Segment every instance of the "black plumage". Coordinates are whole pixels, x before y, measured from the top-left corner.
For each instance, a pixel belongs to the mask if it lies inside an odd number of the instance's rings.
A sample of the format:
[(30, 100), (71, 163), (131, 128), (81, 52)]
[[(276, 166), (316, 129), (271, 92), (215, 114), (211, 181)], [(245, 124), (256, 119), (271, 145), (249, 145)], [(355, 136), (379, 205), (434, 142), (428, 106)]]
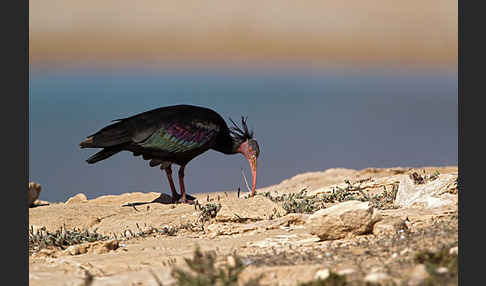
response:
[(89, 136), (79, 144), (81, 148), (104, 148), (90, 157), (87, 162), (91, 164), (104, 160), (122, 151), (130, 151), (135, 156), (142, 156), (144, 160), (148, 160), (151, 167), (160, 165), (161, 169), (166, 171), (171, 186), (173, 201), (177, 200), (180, 196), (176, 193), (172, 178), (171, 164), (180, 165), (179, 178), (183, 202), (190, 202), (186, 198), (183, 181), (185, 165), (195, 157), (211, 149), (227, 154), (241, 153), (247, 158), (252, 169), (253, 179), (252, 196), (254, 194), (256, 179), (256, 160), (259, 154), (258, 142), (253, 137), (253, 132), (248, 130), (245, 118), (242, 117), (242, 128), (238, 127), (236, 123), (230, 119), (234, 126), (229, 128), (223, 118), (216, 112), (208, 108), (190, 105), (177, 105), (154, 109), (126, 118), (114, 120), (114, 123)]

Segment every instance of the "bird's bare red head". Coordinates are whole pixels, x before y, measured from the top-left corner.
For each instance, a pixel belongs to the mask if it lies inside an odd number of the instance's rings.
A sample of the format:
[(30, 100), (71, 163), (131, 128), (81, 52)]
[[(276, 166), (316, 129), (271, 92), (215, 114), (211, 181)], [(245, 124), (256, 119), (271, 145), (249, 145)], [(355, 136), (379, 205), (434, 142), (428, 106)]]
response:
[(258, 143), (253, 137), (253, 132), (248, 130), (246, 123), (246, 119), (242, 116), (242, 128), (238, 127), (234, 121), (230, 119), (234, 126), (230, 128), (230, 132), (233, 138), (237, 145), (236, 151), (246, 157), (249, 162), (252, 174), (252, 185), (251, 196), (255, 195), (256, 184), (257, 172), (257, 160), (260, 152)]

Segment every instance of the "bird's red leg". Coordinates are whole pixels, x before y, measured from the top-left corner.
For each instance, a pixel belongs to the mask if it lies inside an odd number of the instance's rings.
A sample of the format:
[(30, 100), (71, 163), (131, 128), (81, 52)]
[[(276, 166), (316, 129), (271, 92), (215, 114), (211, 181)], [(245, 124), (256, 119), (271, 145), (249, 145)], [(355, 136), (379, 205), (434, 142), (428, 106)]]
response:
[(157, 198), (152, 201), (153, 203), (156, 202), (166, 204), (174, 203), (178, 201), (179, 200), (181, 196), (177, 193), (172, 176), (172, 170), (170, 165), (167, 167), (161, 166), (160, 168), (161, 170), (165, 170), (171, 188), (172, 194), (173, 195), (169, 197), (167, 194), (163, 193)]
[[(180, 202), (185, 203), (194, 204), (195, 202), (195, 198), (191, 196), (186, 196), (184, 181), (184, 171), (185, 165), (182, 165), (180, 168), (178, 173), (179, 177), (179, 183), (181, 191), (182, 196), (180, 200)], [(189, 199), (187, 198), (190, 197)]]
[(176, 190), (172, 176), (172, 171), (171, 166), (167, 167), (165, 169), (169, 183), (171, 188), (173, 201), (177, 201), (180, 197), (180, 196), (176, 191)]

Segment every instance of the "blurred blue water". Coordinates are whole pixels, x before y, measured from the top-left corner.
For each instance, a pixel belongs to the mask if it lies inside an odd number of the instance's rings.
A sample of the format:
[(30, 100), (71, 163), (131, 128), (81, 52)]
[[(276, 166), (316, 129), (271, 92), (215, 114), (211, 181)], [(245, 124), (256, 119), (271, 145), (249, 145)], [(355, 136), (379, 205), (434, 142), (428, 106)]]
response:
[[(113, 119), (130, 116), (157, 107), (183, 103), (206, 106), (218, 111), (225, 119), (238, 119), (242, 114), (249, 117), (249, 126), (253, 128), (261, 149), (257, 187), (272, 185), (301, 172), (316, 171), (334, 167), (355, 168), (405, 166), (457, 165), (457, 88), (457, 69), (414, 69), (336, 67), (325, 69), (298, 67), (273, 68), (269, 67), (241, 68), (199, 66), (174, 68), (130, 66), (122, 68), (98, 68), (86, 66), (66, 68), (30, 68), (30, 100), (29, 179), (43, 184), (42, 200), (63, 201), (81, 191), (91, 198), (103, 195), (138, 191), (171, 193), (165, 176), (158, 168), (149, 168), (147, 162), (126, 152), (94, 165), (88, 165), (84, 160), (97, 150), (79, 149), (79, 142), (107, 124)], [(189, 193), (245, 189), (240, 169), (244, 167), (250, 177), (247, 161), (240, 155), (224, 155), (214, 151), (210, 151), (193, 160), (186, 168), (186, 183)]]

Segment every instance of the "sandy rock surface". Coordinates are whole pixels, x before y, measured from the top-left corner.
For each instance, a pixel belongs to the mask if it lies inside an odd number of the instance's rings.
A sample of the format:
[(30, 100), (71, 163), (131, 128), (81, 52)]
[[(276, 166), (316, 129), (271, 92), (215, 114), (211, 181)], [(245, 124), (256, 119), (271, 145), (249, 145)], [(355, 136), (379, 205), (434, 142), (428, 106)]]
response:
[[(413, 257), (422, 250), (437, 251), (444, 247), (450, 255), (457, 255), (457, 189), (442, 183), (441, 178), (457, 178), (457, 167), (428, 167), (413, 170), (425, 178), (423, 185), (411, 180), (412, 189), (420, 192), (431, 184), (443, 189), (431, 192), (435, 198), (444, 199), (444, 203), (436, 205), (414, 204), (402, 207), (391, 204), (370, 206), (367, 202), (346, 201), (326, 204), (326, 208), (310, 213), (287, 213), (283, 201), (275, 201), (263, 195), (267, 192), (277, 195), (296, 193), (304, 188), (320, 197), (339, 188), (349, 188), (360, 185), (366, 195), (378, 195), (385, 190), (389, 192), (400, 189), (400, 176), (410, 177), (411, 170), (404, 168), (354, 170), (336, 169), (297, 175), (277, 185), (259, 189), (255, 198), (246, 199), (232, 192), (194, 194), (202, 206), (218, 203), (221, 207), (216, 216), (201, 223), (202, 211), (195, 205), (168, 205), (155, 203), (131, 207), (121, 207), (128, 202), (148, 202), (158, 197), (159, 193), (131, 193), (105, 196), (69, 203), (60, 202), (29, 209), (29, 228), (34, 234), (49, 231), (79, 229), (104, 235), (108, 239), (56, 247), (32, 247), (29, 256), (29, 285), (81, 285), (88, 280), (92, 280), (92, 285), (160, 285), (173, 285), (175, 280), (170, 273), (174, 266), (188, 268), (183, 258), (191, 258), (197, 245), (203, 251), (215, 252), (217, 265), (228, 264), (228, 255), (237, 253), (247, 266), (239, 276), (241, 282), (262, 274), (261, 285), (295, 285), (299, 281), (308, 281), (336, 273), (343, 275), (350, 281), (376, 281), (415, 282), (430, 278), (421, 273)], [(341, 231), (345, 237), (322, 240), (310, 230), (310, 216), (352, 204), (356, 206), (367, 205), (361, 209), (368, 220), (376, 213), (382, 219), (365, 227), (367, 231), (354, 233), (351, 229)], [(340, 219), (346, 225), (354, 225), (356, 220)], [(353, 214), (348, 218), (359, 218), (360, 214)], [(437, 172), (441, 174), (436, 177), (431, 175)]]
[(68, 199), (65, 203), (68, 204), (78, 203), (87, 201), (87, 198), (85, 194), (81, 193), (78, 194)]
[(368, 202), (352, 201), (347, 201), (318, 211), (311, 215), (308, 220), (310, 227), (310, 233), (316, 235), (322, 240), (339, 239), (356, 235), (369, 233), (372, 231), (374, 224), (381, 219), (373, 207)]
[(422, 182), (422, 180), (418, 180), (418, 183), (416, 182), (408, 176), (402, 175), (399, 179), (399, 187), (395, 202), (395, 205), (401, 207), (408, 207), (416, 205), (419, 205), (426, 208), (433, 208), (454, 203), (455, 198), (457, 197), (452, 194), (447, 193), (450, 189), (455, 189), (453, 186), (457, 185), (457, 175), (451, 174), (446, 174), (442, 175), (439, 175), (437, 179), (429, 182)]
[(237, 221), (257, 221), (261, 220), (268, 219), (272, 216), (282, 216), (286, 214), (285, 210), (281, 206), (267, 198), (259, 196), (250, 199), (234, 200), (227, 200), (222, 206), (221, 210), (217, 214), (216, 221), (220, 222)]
[(399, 217), (388, 217), (384, 219), (380, 219), (380, 221), (376, 222), (373, 227), (373, 234), (378, 235), (388, 234), (392, 235), (400, 231), (403, 231), (408, 229), (407, 224), (405, 220)]

